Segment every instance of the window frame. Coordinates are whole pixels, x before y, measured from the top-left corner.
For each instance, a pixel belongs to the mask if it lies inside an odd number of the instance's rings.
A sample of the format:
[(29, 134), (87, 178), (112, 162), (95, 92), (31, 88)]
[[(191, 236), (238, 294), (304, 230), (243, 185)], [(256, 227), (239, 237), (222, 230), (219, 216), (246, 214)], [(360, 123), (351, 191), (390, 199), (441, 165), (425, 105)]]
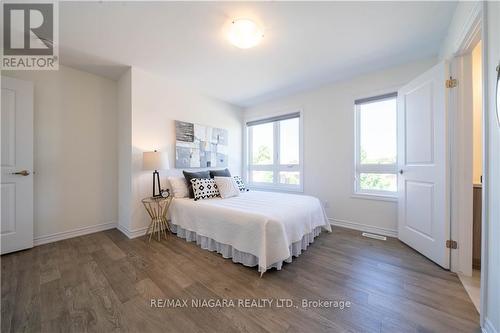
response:
[[(303, 113), (301, 109), (288, 110), (290, 111), (271, 114), (266, 114), (266, 116), (254, 117), (245, 119), (245, 141), (244, 164), (244, 178), (249, 188), (257, 190), (295, 192), (303, 192), (304, 184), (304, 176), (303, 167), (304, 163), (303, 154)], [(270, 121), (273, 125), (273, 164), (267, 165), (250, 165), (253, 151), (252, 142), (252, 134), (253, 136), (252, 126), (248, 126), (249, 122), (259, 121), (279, 117), (286, 116), (294, 113), (298, 113), (299, 125), (299, 164), (280, 164), (280, 120)], [(299, 185), (279, 184), (279, 171), (299, 172)], [(251, 171), (273, 171), (273, 183), (252, 182)]]
[[(367, 103), (392, 99), (396, 99), (396, 104), (398, 96), (396, 88), (383, 93), (364, 98), (356, 99), (354, 102), (354, 154), (353, 197), (389, 201), (397, 201), (398, 192), (397, 187), (395, 191), (371, 190), (361, 189), (360, 182), (360, 174), (364, 173), (379, 174), (392, 174), (396, 175), (396, 181), (399, 182), (398, 171), (398, 158), (397, 154), (398, 150), (398, 137), (396, 133), (396, 161), (392, 164), (361, 164), (360, 159), (361, 152), (360, 127), (360, 118), (361, 114), (360, 110), (360, 106)], [(398, 132), (397, 123), (398, 115), (397, 104), (396, 105), (396, 129)]]

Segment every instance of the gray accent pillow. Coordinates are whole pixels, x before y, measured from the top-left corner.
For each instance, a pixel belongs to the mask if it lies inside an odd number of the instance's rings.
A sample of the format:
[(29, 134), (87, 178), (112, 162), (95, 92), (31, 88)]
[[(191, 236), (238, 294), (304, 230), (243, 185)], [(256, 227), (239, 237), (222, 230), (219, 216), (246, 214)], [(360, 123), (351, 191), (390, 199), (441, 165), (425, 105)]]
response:
[(197, 178), (202, 179), (206, 179), (210, 178), (210, 174), (209, 171), (203, 171), (195, 172), (183, 171), (184, 177), (185, 177), (188, 184), (189, 194), (189, 198), (194, 198), (194, 194), (191, 182), (191, 179)]
[(219, 170), (210, 170), (210, 178), (221, 177), (231, 177), (230, 171), (226, 168), (227, 169)]

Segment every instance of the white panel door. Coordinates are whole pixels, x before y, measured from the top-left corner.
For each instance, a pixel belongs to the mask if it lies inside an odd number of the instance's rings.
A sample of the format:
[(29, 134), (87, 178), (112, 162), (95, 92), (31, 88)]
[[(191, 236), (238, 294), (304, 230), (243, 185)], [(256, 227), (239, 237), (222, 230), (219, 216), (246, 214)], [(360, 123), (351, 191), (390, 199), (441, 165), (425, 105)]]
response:
[(398, 223), (399, 239), (443, 267), (449, 269), (449, 251), (446, 247), (446, 241), (449, 236), (449, 227), (448, 176), (447, 169), (448, 165), (446, 91), (445, 84), (449, 66), (443, 62), (424, 73), (399, 90), (398, 95), (398, 163), (400, 174), (398, 185)]
[(7, 253), (33, 247), (33, 178), (32, 174), (33, 166), (33, 87), (32, 83), (6, 77), (2, 77), (1, 84), (1, 187), (0, 195), (1, 201), (1, 216), (0, 239), (1, 254)]

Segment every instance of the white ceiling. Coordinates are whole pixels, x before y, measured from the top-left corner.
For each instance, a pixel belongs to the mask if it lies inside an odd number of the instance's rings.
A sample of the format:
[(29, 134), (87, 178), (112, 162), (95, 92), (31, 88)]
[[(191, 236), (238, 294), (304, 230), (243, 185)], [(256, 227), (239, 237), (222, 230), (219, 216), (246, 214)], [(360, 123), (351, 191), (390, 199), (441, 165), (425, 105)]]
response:
[[(456, 4), (452, 2), (262, 2), (255, 3), (204, 2), (60, 2), (60, 58), (62, 63), (116, 79), (129, 66), (136, 66), (207, 95), (241, 106), (247, 106), (275, 97), (366, 72), (436, 55), (444, 38)], [(243, 50), (230, 45), (225, 38), (224, 27), (234, 18), (251, 18), (263, 26), (265, 35), (262, 43), (255, 48)]]

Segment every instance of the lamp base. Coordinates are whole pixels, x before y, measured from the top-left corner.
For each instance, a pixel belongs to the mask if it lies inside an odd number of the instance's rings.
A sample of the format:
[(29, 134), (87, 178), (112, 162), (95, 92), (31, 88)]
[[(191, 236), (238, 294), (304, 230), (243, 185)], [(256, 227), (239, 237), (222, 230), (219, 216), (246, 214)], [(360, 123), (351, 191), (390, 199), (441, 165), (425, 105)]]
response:
[(159, 173), (156, 169), (153, 173), (153, 196), (151, 197), (161, 197), (161, 189), (160, 184)]

